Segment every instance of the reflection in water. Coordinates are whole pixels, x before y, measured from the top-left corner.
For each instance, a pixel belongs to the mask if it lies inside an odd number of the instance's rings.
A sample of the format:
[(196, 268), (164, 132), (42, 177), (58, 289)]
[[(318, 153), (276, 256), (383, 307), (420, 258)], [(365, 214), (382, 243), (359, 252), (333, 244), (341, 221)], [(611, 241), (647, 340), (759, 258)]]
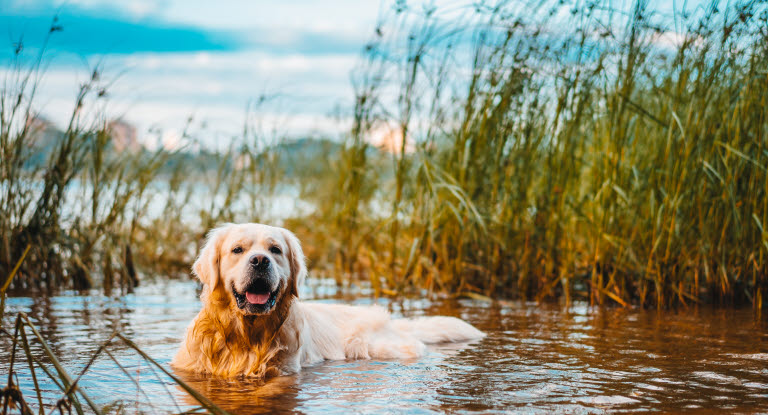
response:
[[(272, 413), (277, 410), (289, 412), (294, 410), (299, 405), (298, 396), (299, 385), (296, 377), (285, 376), (271, 379), (267, 382), (238, 378), (239, 379), (217, 379), (181, 373), (176, 373), (182, 380), (214, 401), (219, 407), (233, 413), (243, 414)], [(183, 401), (190, 406), (195, 406), (199, 404), (193, 398), (181, 392), (184, 396)]]
[[(388, 411), (485, 411), (516, 410), (535, 413), (661, 410), (674, 412), (686, 410), (768, 411), (768, 325), (754, 319), (751, 310), (713, 310), (704, 308), (665, 312), (616, 309), (598, 309), (579, 304), (566, 310), (554, 305), (535, 305), (517, 302), (488, 304), (471, 301), (377, 300), (363, 298), (340, 300), (360, 304), (381, 303), (398, 316), (449, 315), (463, 318), (490, 335), (477, 343), (433, 347), (425, 358), (407, 360), (326, 362), (303, 370), (299, 375), (275, 378), (265, 383), (244, 379), (223, 380), (184, 374), (180, 376), (221, 406), (235, 413)], [(200, 308), (194, 283), (170, 282), (141, 288), (137, 293), (117, 299), (96, 295), (23, 298), (11, 298), (4, 325), (9, 324), (15, 311), (26, 311), (73, 374), (79, 372), (98, 345), (117, 327), (138, 343), (150, 356), (167, 365), (178, 347), (185, 328)], [(81, 382), (100, 405), (120, 401), (129, 409), (176, 413), (197, 405), (168, 379), (156, 377), (146, 364), (125, 346), (112, 350), (124, 368), (142, 385), (143, 394), (107, 359), (99, 359)], [(9, 341), (0, 337), (0, 377), (8, 372)], [(33, 397), (31, 376), (22, 370), (18, 378), (28, 398)], [(52, 403), (61, 395), (51, 382), (42, 384), (47, 401)], [(319, 284), (308, 297), (327, 297), (333, 291)]]

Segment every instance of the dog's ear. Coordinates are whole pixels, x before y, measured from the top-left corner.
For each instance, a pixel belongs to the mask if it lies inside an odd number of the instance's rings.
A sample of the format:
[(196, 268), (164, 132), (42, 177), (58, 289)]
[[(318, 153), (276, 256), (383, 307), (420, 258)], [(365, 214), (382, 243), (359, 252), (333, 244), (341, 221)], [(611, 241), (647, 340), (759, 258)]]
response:
[(193, 265), (193, 272), (203, 284), (208, 285), (211, 292), (215, 289), (219, 281), (220, 249), (224, 235), (231, 224), (226, 224), (210, 230), (207, 235), (206, 241), (198, 257)]
[(288, 246), (288, 258), (290, 265), (291, 274), (293, 278), (294, 287), (297, 297), (299, 296), (300, 288), (304, 281), (307, 275), (307, 271), (306, 260), (298, 238), (290, 231), (283, 229), (284, 236)]

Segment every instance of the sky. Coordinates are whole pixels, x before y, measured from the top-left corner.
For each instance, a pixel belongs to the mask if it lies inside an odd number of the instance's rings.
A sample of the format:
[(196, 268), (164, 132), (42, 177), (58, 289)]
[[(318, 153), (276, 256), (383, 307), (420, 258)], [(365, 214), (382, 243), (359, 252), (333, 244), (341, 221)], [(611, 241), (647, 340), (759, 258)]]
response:
[[(35, 99), (35, 110), (61, 128), (65, 126), (72, 111), (79, 86), (88, 80), (96, 67), (100, 69), (100, 83), (108, 85), (105, 112), (109, 118), (121, 118), (137, 127), (139, 140), (149, 148), (178, 146), (185, 131), (207, 146), (227, 146), (233, 137), (241, 134), (247, 117), (250, 127), (268, 139), (314, 136), (336, 138), (349, 129), (354, 96), (350, 76), (366, 44), (373, 38), (379, 18), (395, 7), (397, 0), (268, 0), (238, 1), (164, 0), (0, 0), (0, 80), (11, 71), (14, 53), (19, 43), (23, 44), (22, 61), (29, 65), (34, 62), (44, 43), (44, 74)], [(475, 2), (470, 0), (419, 0), (429, 4), (437, 1), (445, 19), (460, 19)], [(652, 1), (654, 9), (665, 11), (673, 2)], [(634, 0), (615, 0), (626, 8)], [(684, 3), (692, 7), (701, 4), (699, 0)], [(45, 43), (52, 25), (57, 29)], [(419, 1), (412, 0), (407, 5), (417, 8)], [(660, 40), (676, 39), (674, 33)], [(561, 12), (568, 16), (569, 7), (564, 7)]]
[(28, 64), (34, 61), (56, 16), (55, 25), (61, 29), (52, 33), (44, 54), (45, 73), (36, 98), (36, 107), (43, 116), (60, 126), (65, 125), (72, 110), (79, 85), (86, 81), (96, 67), (101, 68), (101, 80), (109, 85), (107, 110), (110, 117), (120, 117), (138, 127), (139, 138), (149, 146), (174, 145), (192, 116), (192, 125), (202, 140), (215, 144), (241, 132), (247, 112), (264, 133), (286, 136), (337, 135), (347, 126), (336, 114), (348, 110), (353, 101), (350, 73), (375, 28), (381, 5), (378, 1), (339, 0), (324, 2), (306, 0), (219, 2), (192, 0), (135, 0), (118, 2), (101, 0), (0, 0), (0, 71), (5, 75), (9, 72), (14, 50), (21, 38), (23, 46), (22, 59)]

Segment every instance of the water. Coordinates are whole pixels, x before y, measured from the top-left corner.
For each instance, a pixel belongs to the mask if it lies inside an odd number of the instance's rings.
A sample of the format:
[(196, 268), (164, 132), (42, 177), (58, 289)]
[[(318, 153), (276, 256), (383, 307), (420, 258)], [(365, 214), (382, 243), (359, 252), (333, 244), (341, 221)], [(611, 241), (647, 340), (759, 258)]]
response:
[[(344, 301), (359, 304), (377, 303), (388, 307), (396, 316), (451, 315), (464, 318), (489, 334), (477, 343), (431, 347), (426, 357), (410, 360), (326, 362), (303, 370), (299, 375), (277, 378), (264, 385), (248, 380), (220, 380), (183, 376), (191, 384), (221, 406), (235, 413), (284, 412), (461, 412), (586, 413), (656, 411), (768, 412), (768, 323), (755, 320), (752, 310), (714, 310), (706, 308), (664, 312), (591, 308), (582, 303), (566, 309), (556, 305), (538, 305), (515, 302), (491, 304), (466, 300), (457, 301), (338, 299), (329, 285), (317, 284), (306, 293), (318, 301)], [(120, 297), (64, 295), (55, 297), (9, 298), (4, 328), (17, 310), (28, 313), (70, 373), (77, 374), (115, 326), (139, 344), (144, 351), (166, 366), (175, 352), (186, 326), (200, 307), (194, 282), (168, 282), (140, 288), (136, 294)], [(141, 386), (141, 392), (108, 357), (98, 359), (80, 382), (98, 404), (121, 404), (126, 412), (177, 412), (195, 407), (194, 402), (167, 378), (157, 378), (135, 352), (117, 343), (109, 350)], [(0, 338), (0, 383), (5, 384), (10, 352), (8, 337), (3, 334)], [(28, 403), (37, 403), (28, 372), (20, 369), (19, 381)], [(50, 381), (43, 384), (45, 403), (52, 404), (62, 395)], [(38, 346), (32, 352), (42, 354)]]

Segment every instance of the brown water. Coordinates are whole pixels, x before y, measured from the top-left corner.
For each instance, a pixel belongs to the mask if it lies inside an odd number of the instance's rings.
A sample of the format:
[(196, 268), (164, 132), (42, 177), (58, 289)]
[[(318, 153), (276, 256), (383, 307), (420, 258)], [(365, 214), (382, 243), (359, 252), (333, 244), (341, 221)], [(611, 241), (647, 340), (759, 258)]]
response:
[[(464, 318), (489, 334), (477, 343), (432, 347), (426, 357), (410, 360), (328, 362), (304, 369), (300, 375), (278, 378), (263, 385), (248, 381), (184, 378), (218, 404), (234, 413), (281, 412), (349, 413), (406, 412), (416, 413), (457, 412), (589, 413), (654, 411), (677, 412), (768, 412), (768, 323), (755, 320), (752, 310), (691, 309), (674, 312), (593, 308), (581, 303), (566, 309), (556, 305), (538, 305), (515, 302), (490, 304), (476, 301), (378, 300), (359, 298), (347, 302), (386, 305), (396, 316), (451, 315)], [(10, 315), (22, 310), (28, 313), (71, 373), (78, 373), (114, 326), (119, 328), (142, 347), (150, 356), (167, 365), (175, 352), (185, 328), (199, 308), (195, 283), (170, 282), (141, 288), (135, 295), (117, 297), (65, 295), (55, 297), (9, 298), (4, 327), (11, 322)], [(157, 379), (148, 367), (132, 350), (117, 344), (110, 349), (128, 371), (138, 378), (142, 392), (107, 358), (97, 360), (80, 383), (99, 404), (121, 403), (128, 412), (168, 413), (193, 408), (193, 402), (168, 379)], [(5, 384), (10, 353), (8, 337), (0, 336), (0, 383)], [(336, 301), (332, 286), (317, 284), (306, 293), (320, 301)], [(19, 381), (29, 403), (36, 403), (28, 371), (19, 370)], [(51, 381), (42, 384), (48, 405), (61, 396)]]

